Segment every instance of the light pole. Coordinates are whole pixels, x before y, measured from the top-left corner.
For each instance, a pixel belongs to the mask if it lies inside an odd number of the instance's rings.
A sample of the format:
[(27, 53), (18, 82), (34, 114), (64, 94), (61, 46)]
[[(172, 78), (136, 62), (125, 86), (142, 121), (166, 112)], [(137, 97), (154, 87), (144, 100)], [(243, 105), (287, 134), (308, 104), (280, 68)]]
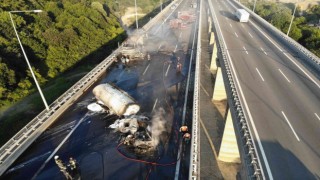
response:
[(160, 0), (161, 8), (161, 13), (162, 11), (162, 3), (163, 5), (162, 0)]
[(42, 92), (35, 75), (30, 64), (26, 54), (19, 37), (17, 31), (12, 17), (12, 13), (27, 12), (31, 12), (38, 13), (43, 11), (41, 10), (30, 10), (26, 11), (9, 11), (10, 19), (12, 23), (12, 25), (13, 27), (17, 38), (20, 46), (22, 50), (24, 57), (27, 63), (29, 69), (31, 73), (37, 87), (41, 97), (45, 106), (46, 110), (49, 110), (49, 107)]
[(287, 32), (287, 35), (288, 37), (291, 27), (294, 17), (295, 12), (297, 7), (297, 3), (296, 2), (295, 6), (292, 16), (290, 24)]
[(256, 5), (257, 0), (255, 0), (253, 10), (254, 13)]
[(138, 29), (138, 25), (137, 12), (137, 5), (136, 0), (135, 1), (135, 9), (136, 23), (136, 29)]

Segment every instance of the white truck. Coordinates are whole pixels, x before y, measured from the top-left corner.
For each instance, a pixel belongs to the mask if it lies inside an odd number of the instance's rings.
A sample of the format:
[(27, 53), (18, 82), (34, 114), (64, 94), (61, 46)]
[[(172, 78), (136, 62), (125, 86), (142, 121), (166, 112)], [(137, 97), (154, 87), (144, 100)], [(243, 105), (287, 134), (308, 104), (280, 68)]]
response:
[(246, 10), (242, 9), (237, 9), (235, 13), (236, 18), (240, 21), (238, 22), (248, 22), (249, 20), (249, 14)]

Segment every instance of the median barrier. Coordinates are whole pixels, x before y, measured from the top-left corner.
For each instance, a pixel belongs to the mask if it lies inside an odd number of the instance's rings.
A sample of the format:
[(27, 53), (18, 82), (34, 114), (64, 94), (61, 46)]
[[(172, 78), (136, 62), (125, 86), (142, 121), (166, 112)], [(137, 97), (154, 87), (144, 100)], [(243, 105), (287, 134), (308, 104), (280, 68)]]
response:
[[(247, 122), (247, 119), (243, 109), (242, 101), (238, 94), (240, 85), (238, 83), (235, 79), (235, 75), (231, 68), (231, 61), (228, 57), (226, 48), (224, 45), (222, 33), (218, 27), (217, 29), (218, 23), (215, 14), (213, 6), (212, 1), (208, 1), (210, 10), (212, 15), (214, 28), (217, 36), (217, 41), (216, 45), (218, 46), (219, 53), (218, 57), (223, 75), (223, 79), (228, 97), (227, 99), (231, 114), (236, 135), (237, 135), (237, 141), (239, 149), (241, 161), (244, 166), (245, 170), (244, 175), (246, 179), (265, 179), (263, 170), (261, 165), (261, 161), (254, 143), (248, 143), (252, 138), (252, 133), (250, 129), (246, 126)], [(256, 162), (253, 166), (252, 162)]]

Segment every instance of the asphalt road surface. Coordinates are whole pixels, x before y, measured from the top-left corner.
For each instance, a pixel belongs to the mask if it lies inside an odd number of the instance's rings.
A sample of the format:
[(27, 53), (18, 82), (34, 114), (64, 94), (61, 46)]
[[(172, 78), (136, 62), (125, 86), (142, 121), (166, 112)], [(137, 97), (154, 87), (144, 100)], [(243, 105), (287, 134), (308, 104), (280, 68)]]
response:
[(296, 54), (279, 42), (268, 32), (261, 27), (251, 18), (248, 23), (241, 23), (235, 18), (234, 14), (236, 7), (234, 1), (211, 0), (215, 11), (212, 17), (218, 19), (219, 24), (216, 30), (222, 32), (227, 51), (227, 55), (230, 59), (229, 63), (236, 75), (236, 82), (238, 83), (243, 106), (246, 112), (246, 117), (250, 124), (251, 133), (253, 131), (254, 142), (258, 150), (266, 179), (320, 179), (320, 144), (319, 140), (320, 134), (320, 84), (319, 79), (311, 73), (301, 64), (301, 60)]
[[(196, 22), (191, 22), (187, 24), (185, 29), (171, 29), (168, 21), (177, 17), (177, 12), (187, 10), (196, 14), (196, 9), (190, 8), (190, 1), (184, 1), (166, 15), (166, 22), (160, 22), (150, 29), (147, 36), (144, 35), (144, 46), (142, 50), (150, 54), (152, 60), (142, 59), (135, 59), (125, 65), (119, 62), (114, 64), (106, 70), (106, 74), (95, 84), (77, 101), (48, 129), (31, 145), (5, 173), (0, 179), (64, 179), (63, 174), (55, 163), (53, 156), (57, 154), (66, 165), (70, 156), (77, 160), (79, 168), (73, 177), (85, 179), (175, 179), (177, 162), (179, 162), (179, 178), (186, 179), (189, 172), (189, 144), (181, 144), (182, 152), (178, 157), (179, 145), (181, 138), (179, 131), (183, 118), (186, 125), (191, 124), (191, 101), (185, 101), (185, 89), (189, 66), (192, 62), (190, 53), (192, 48)], [(133, 97), (141, 106), (139, 114), (154, 118), (161, 118), (164, 123), (165, 130), (159, 135), (160, 143), (155, 152), (150, 153), (138, 154), (121, 144), (121, 134), (107, 127), (119, 117), (103, 113), (95, 113), (87, 111), (87, 105), (95, 101), (92, 90), (96, 85), (107, 82), (115, 84)], [(179, 57), (183, 66), (181, 72), (177, 72), (175, 60)], [(182, 113), (185, 102), (188, 102), (186, 113)], [(188, 97), (193, 97), (191, 91)]]

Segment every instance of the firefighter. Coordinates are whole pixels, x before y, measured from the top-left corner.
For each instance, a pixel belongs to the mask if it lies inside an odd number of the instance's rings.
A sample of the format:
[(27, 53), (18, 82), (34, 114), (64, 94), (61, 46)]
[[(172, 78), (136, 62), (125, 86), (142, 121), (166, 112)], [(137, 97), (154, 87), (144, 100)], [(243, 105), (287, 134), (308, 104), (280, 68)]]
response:
[(188, 127), (186, 126), (181, 126), (179, 131), (183, 133), (189, 132), (188, 131)]
[(71, 180), (73, 179), (72, 177), (67, 170), (67, 168), (64, 164), (61, 159), (60, 160), (58, 155), (57, 155), (53, 158), (55, 159), (55, 163), (56, 163), (60, 170), (65, 176), (67, 180)]
[(70, 168), (73, 176), (74, 175), (78, 174), (78, 164), (76, 160), (71, 157), (69, 159), (69, 163), (68, 165)]
[(189, 133), (185, 133), (183, 136), (183, 138), (186, 144), (188, 144), (190, 142), (191, 136)]
[(177, 60), (177, 70), (176, 68), (177, 73), (181, 73), (182, 67), (182, 65), (180, 61), (180, 57), (178, 57)]

